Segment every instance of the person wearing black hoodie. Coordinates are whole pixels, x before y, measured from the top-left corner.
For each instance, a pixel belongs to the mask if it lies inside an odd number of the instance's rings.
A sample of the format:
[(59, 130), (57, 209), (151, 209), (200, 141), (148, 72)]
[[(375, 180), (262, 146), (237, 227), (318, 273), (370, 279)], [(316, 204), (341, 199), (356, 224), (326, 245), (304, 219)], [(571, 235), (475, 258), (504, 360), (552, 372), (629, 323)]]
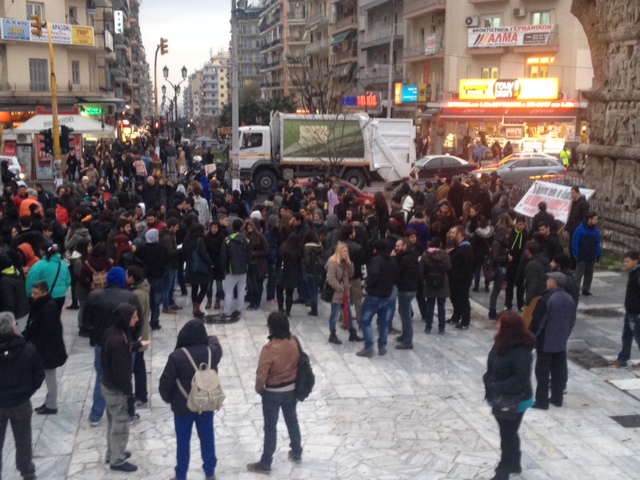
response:
[(517, 307), (520, 312), (524, 305), (524, 282), (518, 280), (518, 270), (520, 265), (520, 261), (525, 248), (526, 241), (528, 234), (525, 229), (526, 223), (524, 216), (520, 215), (516, 217), (515, 226), (506, 239), (508, 251), (507, 257), (506, 278), (507, 282), (505, 294), (505, 310), (511, 310), (513, 306), (513, 301), (514, 287), (516, 291)]
[(171, 405), (171, 409), (174, 415), (174, 422), (176, 431), (177, 455), (176, 475), (173, 480), (186, 480), (190, 457), (190, 440), (193, 426), (195, 422), (200, 441), (204, 472), (207, 480), (214, 479), (217, 462), (215, 453), (214, 432), (214, 412), (194, 413), (187, 408), (187, 400), (183, 394), (177, 386), (178, 381), (188, 394), (191, 388), (191, 381), (194, 374), (193, 367), (182, 349), (186, 349), (197, 365), (208, 362), (209, 354), (211, 355), (211, 368), (218, 370), (218, 365), (222, 356), (222, 349), (217, 337), (208, 335), (202, 320), (192, 319), (186, 323), (179, 332), (175, 349), (169, 356), (159, 383), (159, 392), (163, 400)]
[(356, 353), (357, 356), (370, 357), (374, 355), (373, 347), (374, 343), (373, 334), (371, 323), (373, 316), (377, 314), (379, 335), (378, 340), (378, 352), (381, 357), (386, 354), (387, 338), (395, 307), (392, 297), (393, 289), (397, 282), (400, 273), (397, 264), (390, 256), (392, 246), (387, 241), (381, 240), (374, 244), (374, 256), (367, 269), (368, 274), (365, 281), (367, 294), (363, 302), (361, 324), (363, 334), (365, 341), (364, 348)]
[(454, 324), (456, 329), (463, 330), (468, 330), (470, 323), (470, 316), (471, 310), (469, 296), (469, 290), (473, 281), (474, 267), (474, 253), (470, 242), (465, 239), (464, 227), (460, 225), (453, 226), (447, 235), (447, 243), (455, 245), (448, 250), (451, 261), (451, 269), (448, 273), (451, 297), (450, 296), (453, 309), (452, 317), (447, 322)]
[(113, 323), (104, 333), (104, 346), (101, 353), (101, 359), (103, 371), (102, 380), (102, 392), (106, 402), (108, 423), (107, 430), (107, 442), (106, 463), (110, 463), (110, 469), (129, 473), (136, 471), (138, 467), (126, 461), (131, 455), (125, 450), (128, 442), (130, 418), (128, 400), (133, 394), (131, 379), (132, 375), (132, 368), (131, 351), (149, 345), (151, 341), (141, 341), (130, 344), (129, 336), (139, 320), (138, 313), (135, 307), (129, 304), (121, 304), (112, 311)]
[[(30, 399), (35, 392), (40, 388), (45, 376), (42, 361), (36, 350), (35, 346), (18, 334), (15, 316), (10, 312), (0, 312), (0, 445), (4, 445), (7, 424), (10, 422), (15, 443), (16, 467), (24, 479), (36, 479), (36, 472), (33, 460), (31, 421), (33, 409)], [(0, 461), (0, 477), (2, 473), (2, 465)]]
[(413, 349), (413, 322), (411, 305), (416, 296), (418, 287), (421, 283), (421, 278), (418, 259), (419, 257), (417, 251), (409, 247), (409, 242), (405, 237), (396, 242), (394, 252), (391, 254), (397, 262), (398, 268), (402, 274), (398, 276), (397, 286), (398, 290), (398, 309), (402, 323), (402, 335), (397, 338), (400, 343), (396, 345), (396, 349), (405, 350), (409, 350)]

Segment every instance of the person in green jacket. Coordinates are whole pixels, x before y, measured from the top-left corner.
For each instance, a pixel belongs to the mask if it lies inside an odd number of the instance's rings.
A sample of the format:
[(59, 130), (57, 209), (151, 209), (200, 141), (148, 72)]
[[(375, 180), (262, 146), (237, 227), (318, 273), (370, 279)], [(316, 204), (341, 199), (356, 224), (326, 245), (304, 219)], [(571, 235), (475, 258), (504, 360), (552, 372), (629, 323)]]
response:
[(566, 143), (559, 155), (560, 159), (561, 160), (564, 167), (568, 169), (570, 167), (571, 161), (571, 151), (568, 145)]
[(44, 258), (34, 265), (29, 272), (26, 281), (26, 291), (30, 293), (35, 283), (39, 281), (46, 281), (50, 286), (49, 290), (52, 298), (58, 305), (60, 312), (64, 305), (66, 293), (71, 283), (71, 276), (68, 267), (57, 250), (56, 245), (48, 249)]

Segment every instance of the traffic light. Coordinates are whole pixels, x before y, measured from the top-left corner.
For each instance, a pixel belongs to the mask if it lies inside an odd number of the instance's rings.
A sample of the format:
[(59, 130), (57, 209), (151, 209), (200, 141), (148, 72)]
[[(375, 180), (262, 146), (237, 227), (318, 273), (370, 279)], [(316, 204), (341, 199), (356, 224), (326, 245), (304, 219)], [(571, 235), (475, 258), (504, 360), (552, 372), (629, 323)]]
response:
[(161, 55), (164, 55), (168, 53), (168, 40), (164, 38), (160, 38), (160, 43)]
[(31, 22), (31, 31), (32, 35), (37, 35), (35, 36), (41, 37), (42, 35), (43, 25), (40, 14), (35, 14), (30, 16)]
[(53, 133), (51, 128), (46, 130), (42, 130), (38, 133), (43, 137), (40, 141), (42, 151), (50, 155), (53, 151)]
[(66, 126), (67, 125), (63, 125), (59, 128), (61, 128), (60, 143), (61, 149), (61, 153), (66, 154), (70, 152), (73, 148), (71, 145), (75, 139), (70, 135), (72, 131), (73, 133), (73, 129)]

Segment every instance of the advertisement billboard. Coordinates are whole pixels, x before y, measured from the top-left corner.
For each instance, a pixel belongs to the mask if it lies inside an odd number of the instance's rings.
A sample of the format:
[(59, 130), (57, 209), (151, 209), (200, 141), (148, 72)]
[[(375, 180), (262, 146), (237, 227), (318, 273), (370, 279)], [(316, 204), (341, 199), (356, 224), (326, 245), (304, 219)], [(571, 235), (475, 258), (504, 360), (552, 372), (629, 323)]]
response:
[(3, 40), (20, 41), (30, 41), (31, 33), (30, 22), (27, 20), (23, 20), (7, 18), (2, 18), (1, 27), (1, 36)]
[(484, 28), (472, 28), (468, 29), (468, 48), (485, 48), (506, 47), (529, 46), (543, 46), (549, 44), (550, 35), (556, 31), (556, 24), (545, 24), (543, 25), (525, 25)]
[(554, 100), (558, 98), (559, 88), (559, 80), (556, 78), (525, 78), (521, 79), (461, 79), (459, 83), (459, 99), (464, 100)]
[(337, 119), (333, 120), (297, 119), (284, 119), (283, 124), (283, 158), (290, 157), (317, 159), (330, 159), (364, 157), (364, 140), (362, 130), (357, 120)]
[[(95, 47), (94, 31), (94, 27), (56, 23), (51, 22), (52, 38), (54, 44), (73, 45)], [(8, 41), (20, 41), (42, 43), (48, 43), (48, 33), (46, 28), (43, 29), (43, 35), (40, 37), (31, 33), (30, 21), (8, 18), (0, 18), (0, 39)]]

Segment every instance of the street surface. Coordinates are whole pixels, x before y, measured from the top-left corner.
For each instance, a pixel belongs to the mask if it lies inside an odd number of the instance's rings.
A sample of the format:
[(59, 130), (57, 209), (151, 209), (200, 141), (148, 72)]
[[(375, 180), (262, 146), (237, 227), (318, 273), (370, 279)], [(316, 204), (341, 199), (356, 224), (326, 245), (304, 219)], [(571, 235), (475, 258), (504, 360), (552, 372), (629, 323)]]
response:
[[(472, 325), (468, 331), (447, 330), (444, 336), (423, 334), (420, 318), (415, 319), (414, 351), (390, 350), (386, 357), (362, 358), (354, 356), (361, 345), (347, 342), (347, 332), (339, 330), (342, 346), (327, 344), (329, 307), (321, 301), (319, 318), (307, 317), (304, 305), (293, 305), (292, 328), (311, 358), (316, 377), (314, 393), (298, 409), (303, 439), (303, 461), (298, 465), (287, 460), (288, 440), (283, 420), (279, 425), (279, 438), (271, 475), (275, 479), (490, 479), (499, 457), (498, 427), (483, 399), (482, 374), (496, 327), (486, 319), (487, 293), (474, 293)], [(110, 471), (103, 461), (106, 448), (106, 422), (91, 428), (88, 419), (93, 387), (93, 351), (86, 338), (77, 337), (75, 312), (64, 311), (65, 339), (71, 357), (59, 371), (59, 414), (46, 417), (34, 414), (33, 424), (36, 465), (39, 479), (169, 479), (174, 474), (175, 444), (172, 413), (157, 393), (158, 381), (169, 353), (174, 349), (177, 331), (189, 318), (189, 297), (176, 297), (187, 306), (179, 315), (161, 315), (162, 330), (153, 333), (153, 343), (146, 355), (149, 375), (150, 408), (140, 409), (141, 420), (132, 426), (129, 448), (139, 472), (129, 475)], [(599, 368), (587, 369), (570, 361), (568, 390), (564, 407), (546, 411), (528, 410), (521, 428), (524, 474), (512, 477), (533, 480), (636, 479), (640, 470), (640, 428), (623, 428), (612, 416), (634, 416), (626, 419), (632, 426), (640, 412), (640, 371)], [(246, 471), (246, 463), (258, 461), (262, 446), (263, 425), (260, 398), (254, 391), (254, 375), (260, 349), (267, 339), (266, 317), (273, 307), (264, 305), (262, 311), (246, 312), (237, 324), (206, 326), (220, 337), (224, 353), (219, 369), (227, 400), (215, 421), (218, 479), (252, 479), (264, 477)], [(622, 316), (618, 310), (624, 294), (625, 276), (614, 272), (597, 272), (592, 289), (594, 296), (581, 302), (578, 322), (570, 346), (587, 351), (613, 359), (619, 347)], [(16, 480), (13, 439), (9, 433), (4, 450), (4, 480)], [(193, 433), (190, 478), (203, 478), (198, 441)], [(31, 399), (35, 407), (43, 403), (44, 387)], [(634, 345), (633, 362), (640, 360)]]

